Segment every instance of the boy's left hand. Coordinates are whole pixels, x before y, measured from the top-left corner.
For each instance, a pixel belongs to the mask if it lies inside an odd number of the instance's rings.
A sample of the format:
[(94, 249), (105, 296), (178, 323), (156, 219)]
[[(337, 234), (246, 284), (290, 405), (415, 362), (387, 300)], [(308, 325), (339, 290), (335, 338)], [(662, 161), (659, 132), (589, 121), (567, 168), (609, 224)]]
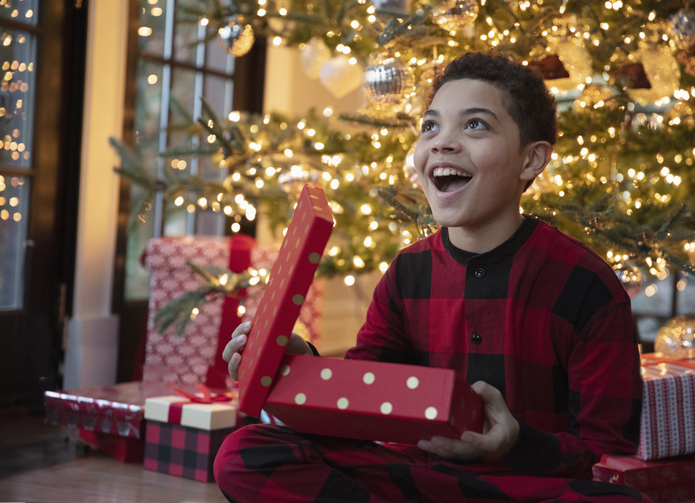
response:
[(470, 386), (482, 397), (485, 417), (485, 424), (482, 434), (469, 431), (464, 432), (459, 439), (436, 436), (429, 440), (422, 440), (418, 442), (418, 447), (428, 452), (448, 460), (465, 462), (491, 460), (502, 458), (509, 452), (518, 438), (519, 430), (519, 424), (509, 410), (499, 390), (481, 380)]

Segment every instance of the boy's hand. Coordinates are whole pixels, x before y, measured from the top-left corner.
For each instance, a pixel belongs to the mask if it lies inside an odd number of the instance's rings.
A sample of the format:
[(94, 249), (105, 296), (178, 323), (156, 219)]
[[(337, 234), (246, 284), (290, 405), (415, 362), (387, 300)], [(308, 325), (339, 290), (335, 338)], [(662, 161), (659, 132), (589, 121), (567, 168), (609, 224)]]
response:
[[(223, 352), (222, 356), (225, 361), (229, 363), (228, 368), (230, 376), (234, 381), (238, 381), (238, 369), (242, 357), (241, 352), (247, 341), (247, 335), (251, 329), (251, 322), (247, 321), (239, 325), (232, 334), (230, 342), (226, 346)], [(296, 354), (313, 355), (313, 353), (308, 345), (299, 335), (292, 333), (285, 349), (285, 353), (292, 354)]]
[(472, 461), (481, 462), (485, 460), (493, 460), (502, 458), (509, 452), (518, 438), (519, 430), (519, 424), (509, 410), (499, 390), (481, 380), (472, 385), (473, 390), (482, 397), (485, 416), (485, 424), (482, 434), (469, 431), (463, 433), (460, 439), (455, 439), (437, 436), (428, 441), (422, 440), (418, 443), (418, 447), (437, 456), (454, 461), (468, 462)]

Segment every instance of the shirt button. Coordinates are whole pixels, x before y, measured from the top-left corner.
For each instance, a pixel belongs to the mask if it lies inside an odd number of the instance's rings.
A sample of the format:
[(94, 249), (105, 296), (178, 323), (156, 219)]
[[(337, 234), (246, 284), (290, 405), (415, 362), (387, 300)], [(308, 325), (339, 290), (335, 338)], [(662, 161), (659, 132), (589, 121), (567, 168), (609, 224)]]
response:
[(474, 273), (477, 278), (481, 278), (484, 276), (485, 272), (483, 268), (477, 268), (474, 272)]
[(471, 336), (471, 340), (474, 344), (478, 345), (482, 342), (482, 338), (481, 335), (476, 332)]

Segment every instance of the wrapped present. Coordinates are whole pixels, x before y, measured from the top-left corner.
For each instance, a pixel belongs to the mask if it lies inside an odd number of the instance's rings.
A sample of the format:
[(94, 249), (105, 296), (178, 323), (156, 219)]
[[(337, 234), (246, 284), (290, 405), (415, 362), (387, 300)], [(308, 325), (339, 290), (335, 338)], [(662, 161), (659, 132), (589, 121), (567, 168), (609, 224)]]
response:
[(215, 456), (226, 436), (236, 429), (238, 410), (236, 400), (229, 396), (229, 401), (220, 401), (209, 403), (197, 403), (183, 396), (165, 396), (147, 399), (145, 417), (147, 421), (145, 440), (144, 467), (150, 470), (205, 482), (213, 481), (213, 464)]
[(160, 394), (165, 391), (165, 386), (154, 384), (145, 385), (141, 382), (129, 382), (115, 385), (93, 387), (67, 391), (46, 391), (44, 395), (46, 422), (56, 425), (61, 425), (79, 429), (81, 440), (124, 462), (142, 462), (144, 449), (144, 408), (146, 397)]
[(282, 245), (280, 253), (273, 267), (261, 301), (258, 307), (239, 368), (240, 410), (252, 416), (258, 417), (298, 315), (306, 297), (333, 226), (333, 221), (325, 194), (322, 190), (306, 186), (301, 193)]
[[(240, 314), (238, 299), (217, 297), (203, 304), (182, 337), (176, 337), (173, 327), (162, 334), (158, 334), (154, 321), (154, 315), (163, 307), (186, 291), (194, 290), (205, 281), (187, 265), (186, 260), (202, 266), (210, 265), (240, 273), (251, 266), (257, 269), (270, 268), (277, 257), (278, 248), (268, 246), (257, 246), (253, 238), (243, 235), (231, 237), (197, 236), (156, 238), (149, 241), (144, 256), (144, 263), (151, 271), (151, 277), (143, 380), (147, 382), (164, 382), (176, 384), (187, 384), (202, 383), (214, 388), (229, 387), (227, 365), (221, 358), (222, 351), (235, 327), (240, 323), (252, 318), (264, 290), (259, 287), (249, 288), (244, 302), (245, 312)], [(320, 327), (323, 289), (320, 283), (311, 288), (298, 319), (307, 330), (307, 338), (317, 346), (320, 335)]]
[(109, 386), (101, 386), (70, 391), (45, 391), (44, 400), (46, 412), (46, 421), (55, 425), (60, 425), (124, 437), (141, 438), (143, 430), (144, 400), (141, 383), (137, 382), (132, 382)]
[(593, 466), (593, 480), (629, 486), (647, 494), (658, 502), (671, 502), (692, 501), (695, 497), (695, 455), (659, 460), (646, 461), (633, 456), (625, 456), (603, 455), (600, 462)]
[(313, 277), (314, 265), (319, 260), (332, 226), (329, 206), (322, 190), (305, 187), (287, 232), (276, 264), (258, 309), (240, 364), (240, 409), (251, 415), (257, 415), (262, 407), (282, 422), (301, 432), (375, 440), (410, 443), (435, 435), (460, 436), (465, 430), (482, 431), (483, 417), (482, 400), (454, 370), (376, 362), (339, 360), (306, 356), (283, 355), (297, 310), (303, 299), (303, 293)]
[(642, 375), (644, 382), (642, 415), (639, 446), (637, 456), (644, 460), (658, 459), (695, 453), (695, 360), (672, 360), (657, 353), (642, 356)]
[(286, 355), (283, 359), (276, 381), (264, 405), (265, 410), (299, 432), (414, 444), (423, 439), (438, 435), (457, 438), (466, 430), (481, 431), (483, 425), (482, 400), (462, 378), (458, 373), (448, 369), (356, 360), (341, 360), (308, 356)]

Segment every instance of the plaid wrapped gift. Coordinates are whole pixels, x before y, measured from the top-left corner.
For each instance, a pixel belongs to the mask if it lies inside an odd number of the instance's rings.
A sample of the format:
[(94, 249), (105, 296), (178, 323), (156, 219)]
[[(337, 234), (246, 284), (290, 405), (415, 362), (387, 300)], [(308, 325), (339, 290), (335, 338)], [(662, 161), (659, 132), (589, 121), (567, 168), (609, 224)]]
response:
[(217, 430), (203, 430), (155, 421), (148, 421), (146, 435), (144, 467), (149, 470), (165, 473), (204, 482), (214, 481), (213, 470), (214, 459), (223, 441), (236, 428), (228, 428)]
[(642, 354), (642, 375), (644, 382), (642, 417), (639, 446), (637, 456), (644, 460), (658, 459), (695, 453), (695, 360), (672, 360), (659, 353)]
[[(202, 383), (215, 388), (230, 388), (232, 382), (227, 382), (227, 363), (222, 360), (221, 353), (232, 331), (240, 322), (252, 319), (264, 290), (259, 287), (248, 288), (248, 298), (244, 300), (245, 312), (241, 317), (237, 312), (238, 301), (219, 297), (211, 300), (200, 307), (197, 315), (188, 325), (183, 337), (176, 337), (173, 327), (160, 335), (154, 322), (154, 315), (163, 307), (186, 291), (194, 291), (204, 280), (187, 265), (186, 260), (201, 266), (211, 265), (236, 272), (241, 272), (250, 266), (256, 269), (270, 269), (277, 257), (278, 248), (268, 246), (256, 246), (255, 239), (242, 235), (230, 237), (202, 236), (154, 238), (149, 241), (144, 256), (144, 263), (151, 273), (143, 380), (147, 382), (165, 382), (177, 385)], [(299, 319), (306, 328), (306, 338), (318, 346), (322, 309), (323, 283), (318, 281), (308, 294)]]
[(145, 469), (210, 483), (214, 479), (212, 468), (216, 454), (227, 435), (236, 429), (238, 409), (235, 401), (208, 403), (196, 403), (183, 396), (165, 396), (152, 398), (146, 401), (145, 417), (147, 421), (144, 462)]
[(661, 460), (645, 461), (633, 456), (623, 456), (603, 455), (601, 462), (593, 466), (593, 480), (629, 486), (639, 490), (648, 495), (658, 503), (670, 503), (690, 501), (695, 500), (695, 456), (686, 456)]

